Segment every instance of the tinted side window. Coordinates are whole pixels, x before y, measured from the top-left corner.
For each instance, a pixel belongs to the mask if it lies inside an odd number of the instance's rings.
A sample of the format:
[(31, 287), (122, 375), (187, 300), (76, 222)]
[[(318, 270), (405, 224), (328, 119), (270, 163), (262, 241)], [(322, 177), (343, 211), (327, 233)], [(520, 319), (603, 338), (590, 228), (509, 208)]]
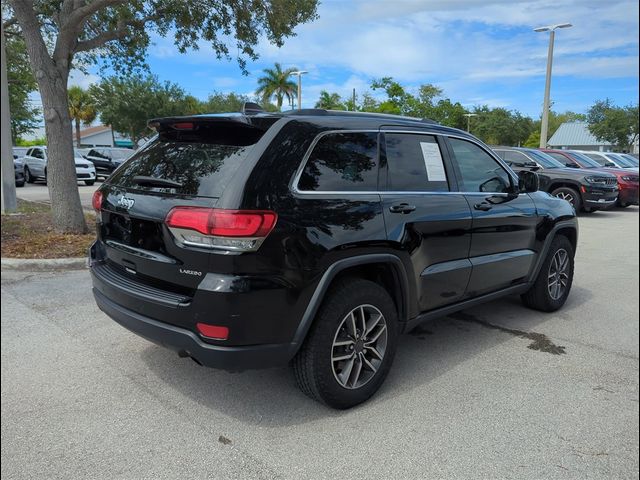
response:
[(39, 159), (44, 159), (44, 156), (41, 150), (39, 149), (33, 149), (32, 156)]
[(449, 187), (440, 149), (434, 136), (414, 134), (396, 133), (385, 133), (386, 153), (389, 173), (387, 189), (391, 191), (448, 191)]
[(511, 181), (509, 175), (503, 167), (486, 152), (483, 149), (471, 142), (454, 138), (450, 138), (450, 143), (454, 154), (455, 160), (459, 168), (462, 180), (461, 185), (462, 191), (469, 192), (478, 192), (502, 193), (510, 191)]
[(28, 149), (25, 155), (26, 156), (32, 156), (32, 149)]
[(374, 132), (369, 133), (361, 132), (348, 132), (346, 133), (331, 133), (320, 138), (309, 157), (299, 181), (298, 188), (304, 191), (377, 191), (378, 163), (378, 134)]
[(523, 167), (528, 160), (526, 156), (519, 152), (515, 151), (504, 151), (502, 157), (506, 162), (510, 163), (515, 166)]
[(575, 163), (568, 158), (561, 154), (554, 152), (544, 152), (548, 155), (549, 155), (564, 165), (571, 167), (575, 166)]

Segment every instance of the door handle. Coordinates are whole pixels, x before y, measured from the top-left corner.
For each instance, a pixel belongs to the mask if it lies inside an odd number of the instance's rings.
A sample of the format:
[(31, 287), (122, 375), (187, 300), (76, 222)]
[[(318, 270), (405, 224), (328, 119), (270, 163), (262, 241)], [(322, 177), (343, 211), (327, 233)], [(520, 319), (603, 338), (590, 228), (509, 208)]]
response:
[(493, 208), (491, 204), (487, 202), (482, 202), (474, 205), (474, 207), (476, 210), (487, 211), (491, 210)]
[(408, 203), (403, 203), (396, 205), (392, 205), (389, 209), (391, 213), (401, 213), (406, 214), (416, 210), (416, 206), (407, 204)]

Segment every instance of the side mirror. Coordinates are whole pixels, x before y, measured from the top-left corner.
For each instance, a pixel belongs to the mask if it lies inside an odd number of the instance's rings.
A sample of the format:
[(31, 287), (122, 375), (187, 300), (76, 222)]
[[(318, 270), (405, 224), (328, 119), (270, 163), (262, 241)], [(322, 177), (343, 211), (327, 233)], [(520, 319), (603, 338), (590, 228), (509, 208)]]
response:
[(571, 163), (567, 163), (565, 164), (567, 168), (580, 168), (575, 164)]
[(605, 167), (616, 167), (616, 165), (615, 164), (611, 162), (607, 162), (606, 164), (605, 162)]
[(535, 192), (539, 190), (539, 177), (537, 173), (530, 171), (525, 170), (518, 172), (519, 183), (518, 184), (519, 191), (522, 193), (531, 193)]

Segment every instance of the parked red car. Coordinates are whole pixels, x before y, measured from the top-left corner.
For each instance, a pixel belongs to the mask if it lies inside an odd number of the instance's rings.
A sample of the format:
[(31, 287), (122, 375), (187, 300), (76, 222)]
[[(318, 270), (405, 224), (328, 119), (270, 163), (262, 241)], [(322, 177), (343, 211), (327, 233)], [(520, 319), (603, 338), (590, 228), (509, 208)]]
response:
[(570, 168), (582, 168), (611, 173), (617, 177), (619, 190), (618, 198), (616, 204), (620, 207), (624, 208), (630, 205), (639, 205), (639, 178), (638, 173), (630, 171), (626, 169), (603, 167), (595, 161), (579, 152), (568, 150), (540, 149), (565, 165)]

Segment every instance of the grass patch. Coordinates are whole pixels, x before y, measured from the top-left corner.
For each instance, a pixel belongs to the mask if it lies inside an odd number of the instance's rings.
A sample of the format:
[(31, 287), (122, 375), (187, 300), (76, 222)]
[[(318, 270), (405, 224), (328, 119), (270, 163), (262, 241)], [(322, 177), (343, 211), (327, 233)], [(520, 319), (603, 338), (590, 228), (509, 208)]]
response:
[(35, 202), (30, 202), (18, 199), (18, 209), (17, 214), (3, 215), (1, 226), (1, 257), (37, 259), (82, 257), (86, 255), (88, 248), (95, 239), (93, 228), (95, 224), (95, 214), (84, 214), (91, 233), (82, 235), (72, 234), (61, 234), (54, 231), (52, 224), (51, 209), (49, 205)]

